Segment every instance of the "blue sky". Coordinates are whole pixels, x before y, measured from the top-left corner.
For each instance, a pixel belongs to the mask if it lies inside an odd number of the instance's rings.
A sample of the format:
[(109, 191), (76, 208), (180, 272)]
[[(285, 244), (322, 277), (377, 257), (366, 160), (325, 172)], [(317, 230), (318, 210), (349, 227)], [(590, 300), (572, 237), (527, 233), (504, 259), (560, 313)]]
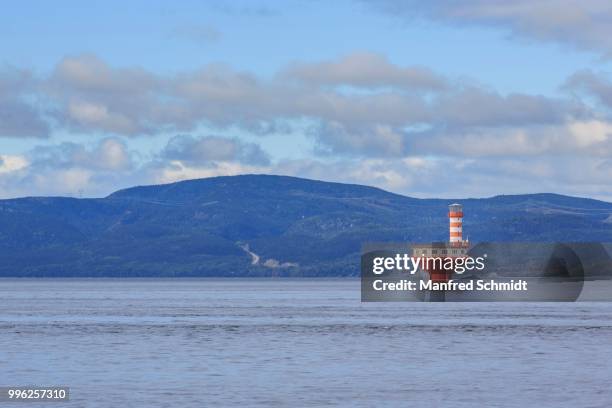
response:
[(313, 1), (153, 2), (5, 2), (0, 21), (0, 198), (33, 195), (103, 196), (121, 187), (227, 174), (270, 173), (373, 185), (403, 194), (422, 197), (469, 197), (546, 191), (612, 200), (612, 153), (611, 88), (612, 8), (602, 1), (512, 2), (467, 0), (462, 2), (364, 1)]

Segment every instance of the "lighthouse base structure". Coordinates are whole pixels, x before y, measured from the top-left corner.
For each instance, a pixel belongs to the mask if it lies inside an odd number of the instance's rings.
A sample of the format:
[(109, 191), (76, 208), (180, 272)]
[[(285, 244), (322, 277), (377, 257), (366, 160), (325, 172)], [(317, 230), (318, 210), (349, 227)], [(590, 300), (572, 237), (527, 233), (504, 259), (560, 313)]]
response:
[[(444, 283), (448, 282), (451, 278), (453, 271), (442, 270), (433, 268), (426, 271), (426, 275), (428, 275), (429, 280), (433, 283)], [(441, 290), (426, 290), (425, 295), (424, 301), (433, 302), (444, 302), (446, 299), (446, 290), (439, 289)]]
[[(446, 258), (463, 258), (467, 256), (469, 246), (467, 241), (459, 242), (437, 242), (425, 244), (416, 244), (412, 246), (412, 256), (433, 259), (439, 259), (443, 262), (431, 262), (431, 265), (424, 263), (422, 265), (429, 265), (422, 271), (423, 275), (422, 279), (427, 279), (434, 283), (446, 283), (451, 279), (454, 272), (453, 270), (444, 269), (443, 265)], [(446, 290), (425, 290), (423, 301), (438, 302), (444, 302), (446, 299)]]
[[(450, 205), (448, 214), (449, 220), (449, 242), (436, 242), (425, 244), (417, 244), (412, 246), (412, 256), (442, 261), (441, 263), (425, 264), (424, 271), (432, 283), (447, 283), (455, 271), (443, 268), (444, 259), (451, 258), (455, 259), (466, 257), (468, 252), (469, 244), (468, 240), (463, 240), (463, 205), (456, 203)], [(444, 290), (428, 290), (425, 296), (425, 301), (445, 301), (446, 295)]]

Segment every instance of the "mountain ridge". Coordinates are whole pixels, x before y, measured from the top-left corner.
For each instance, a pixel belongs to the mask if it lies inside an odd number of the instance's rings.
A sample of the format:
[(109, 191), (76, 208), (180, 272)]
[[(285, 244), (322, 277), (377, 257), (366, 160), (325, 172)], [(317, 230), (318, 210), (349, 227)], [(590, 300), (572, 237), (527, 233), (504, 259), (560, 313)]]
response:
[[(520, 195), (500, 195), (488, 198), (448, 199), (428, 199), (408, 197), (373, 187), (271, 175), (242, 175), (189, 180), (166, 184), (130, 187), (101, 198), (34, 197), (0, 200), (0, 276), (358, 276), (359, 251), (363, 243), (377, 241), (445, 241), (448, 229), (447, 205), (457, 200), (465, 209), (464, 229), (466, 235), (476, 241), (612, 241), (612, 202), (547, 193)], [(253, 263), (253, 253), (261, 260)]]

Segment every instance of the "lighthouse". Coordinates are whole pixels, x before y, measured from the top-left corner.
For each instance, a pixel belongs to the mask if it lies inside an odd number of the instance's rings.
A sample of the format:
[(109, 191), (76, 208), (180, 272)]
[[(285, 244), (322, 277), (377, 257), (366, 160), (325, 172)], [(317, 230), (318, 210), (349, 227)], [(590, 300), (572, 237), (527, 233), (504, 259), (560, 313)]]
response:
[(462, 232), (463, 208), (461, 204), (454, 203), (454, 204), (449, 205), (449, 211), (448, 215), (449, 219), (449, 243), (453, 246), (462, 246), (463, 241)]
[[(428, 258), (432, 259), (439, 258), (445, 259), (452, 258), (461, 258), (466, 257), (469, 247), (469, 242), (463, 239), (463, 206), (457, 203), (449, 204), (448, 210), (449, 226), (449, 240), (446, 242), (435, 242), (412, 245), (412, 256), (417, 257)], [(422, 268), (432, 282), (448, 282), (451, 278), (453, 271), (442, 268), (439, 263), (433, 263), (433, 266)], [(439, 300), (444, 298), (443, 293), (435, 295)]]

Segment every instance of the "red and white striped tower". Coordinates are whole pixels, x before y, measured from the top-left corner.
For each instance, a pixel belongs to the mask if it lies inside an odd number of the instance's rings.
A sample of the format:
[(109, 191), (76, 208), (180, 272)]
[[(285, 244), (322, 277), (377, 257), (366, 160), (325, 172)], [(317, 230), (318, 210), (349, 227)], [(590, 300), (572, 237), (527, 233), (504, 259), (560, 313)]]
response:
[(451, 245), (459, 245), (463, 243), (462, 232), (462, 220), (463, 216), (462, 205), (457, 203), (449, 205), (449, 230), (450, 234), (449, 239)]

